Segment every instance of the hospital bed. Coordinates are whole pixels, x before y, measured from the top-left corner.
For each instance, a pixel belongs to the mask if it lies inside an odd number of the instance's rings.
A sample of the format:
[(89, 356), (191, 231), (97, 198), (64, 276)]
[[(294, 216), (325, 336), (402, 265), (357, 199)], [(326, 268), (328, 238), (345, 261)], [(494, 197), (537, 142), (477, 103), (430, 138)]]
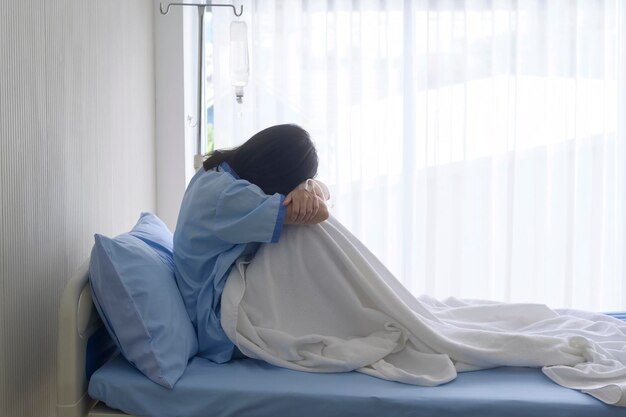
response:
[(431, 417), (457, 416), (470, 417), (523, 416), (527, 417), (588, 416), (601, 417), (624, 416), (624, 409), (606, 405), (588, 395), (561, 387), (548, 380), (539, 369), (523, 368), (501, 368), (460, 374), (455, 381), (438, 387), (420, 387), (382, 380), (354, 372), (338, 374), (319, 374), (298, 372), (275, 367), (259, 361), (245, 358), (218, 365), (197, 357), (192, 359), (182, 377), (171, 391), (152, 382), (129, 364), (118, 352), (108, 335), (93, 305), (88, 280), (88, 263), (85, 263), (68, 283), (62, 297), (59, 314), (58, 357), (58, 390), (57, 417), (165, 416), (198, 417), (293, 417), (400, 416)]

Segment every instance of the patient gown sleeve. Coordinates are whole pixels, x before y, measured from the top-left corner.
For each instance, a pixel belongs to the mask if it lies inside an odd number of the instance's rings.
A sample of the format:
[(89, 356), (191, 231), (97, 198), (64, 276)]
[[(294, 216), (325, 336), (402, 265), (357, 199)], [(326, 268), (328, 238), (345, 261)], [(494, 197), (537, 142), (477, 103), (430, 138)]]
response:
[(286, 208), (283, 204), (285, 196), (281, 194), (267, 195), (257, 186), (243, 180), (238, 180), (226, 187), (219, 197), (216, 207), (214, 226), (214, 234), (224, 241), (235, 244), (255, 242), (270, 242), (274, 243), (278, 241), (284, 220)]

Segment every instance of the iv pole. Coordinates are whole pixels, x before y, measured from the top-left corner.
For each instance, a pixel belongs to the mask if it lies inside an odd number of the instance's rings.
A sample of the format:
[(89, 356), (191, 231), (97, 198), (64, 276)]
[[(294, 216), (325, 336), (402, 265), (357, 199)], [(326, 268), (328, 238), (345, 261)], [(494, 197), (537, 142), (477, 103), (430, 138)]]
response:
[(204, 4), (186, 3), (169, 3), (164, 11), (163, 4), (160, 2), (160, 11), (162, 15), (167, 15), (171, 6), (190, 6), (197, 7), (199, 23), (198, 38), (198, 71), (197, 86), (198, 90), (197, 99), (197, 119), (196, 123), (197, 127), (196, 155), (194, 157), (194, 170), (198, 170), (202, 164), (203, 160), (202, 149), (202, 114), (204, 113), (202, 109), (203, 90), (204, 62), (203, 28), (205, 11), (207, 7), (231, 7), (235, 16), (240, 17), (243, 12), (243, 5), (240, 6), (239, 13), (234, 5), (209, 3)]

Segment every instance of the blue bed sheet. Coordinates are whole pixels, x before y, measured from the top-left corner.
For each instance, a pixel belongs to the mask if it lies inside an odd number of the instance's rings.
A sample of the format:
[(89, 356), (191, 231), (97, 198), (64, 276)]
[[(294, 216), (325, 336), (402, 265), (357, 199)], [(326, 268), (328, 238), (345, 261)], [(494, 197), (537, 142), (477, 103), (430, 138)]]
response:
[(558, 386), (543, 375), (539, 369), (506, 367), (460, 374), (456, 380), (438, 387), (421, 387), (386, 381), (354, 372), (337, 374), (318, 374), (299, 372), (280, 368), (252, 359), (240, 359), (224, 364), (216, 364), (200, 358), (193, 358), (184, 374), (171, 391), (152, 382), (119, 355), (94, 373), (89, 383), (89, 394), (109, 406), (138, 416), (165, 417), (177, 416), (184, 417), (390, 417), (398, 416), (433, 417), (457, 416), (470, 417), (560, 417), (593, 417), (625, 416), (625, 409), (606, 405), (588, 395)]

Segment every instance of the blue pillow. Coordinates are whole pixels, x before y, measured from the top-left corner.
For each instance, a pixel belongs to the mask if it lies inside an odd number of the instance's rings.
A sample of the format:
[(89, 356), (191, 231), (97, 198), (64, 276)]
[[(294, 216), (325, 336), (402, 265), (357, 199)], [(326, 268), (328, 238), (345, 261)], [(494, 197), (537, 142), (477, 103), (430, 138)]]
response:
[(189, 359), (197, 353), (197, 337), (180, 295), (170, 263), (163, 259), (169, 253), (171, 258), (171, 234), (156, 216), (144, 213), (132, 231), (112, 239), (96, 233), (90, 263), (90, 281), (94, 303), (108, 330), (124, 357), (151, 380), (167, 388), (172, 388), (186, 368)]
[(140, 239), (149, 245), (173, 271), (174, 270), (173, 251), (173, 236), (163, 221), (153, 214), (148, 212), (142, 212), (137, 223), (129, 233), (130, 234)]

